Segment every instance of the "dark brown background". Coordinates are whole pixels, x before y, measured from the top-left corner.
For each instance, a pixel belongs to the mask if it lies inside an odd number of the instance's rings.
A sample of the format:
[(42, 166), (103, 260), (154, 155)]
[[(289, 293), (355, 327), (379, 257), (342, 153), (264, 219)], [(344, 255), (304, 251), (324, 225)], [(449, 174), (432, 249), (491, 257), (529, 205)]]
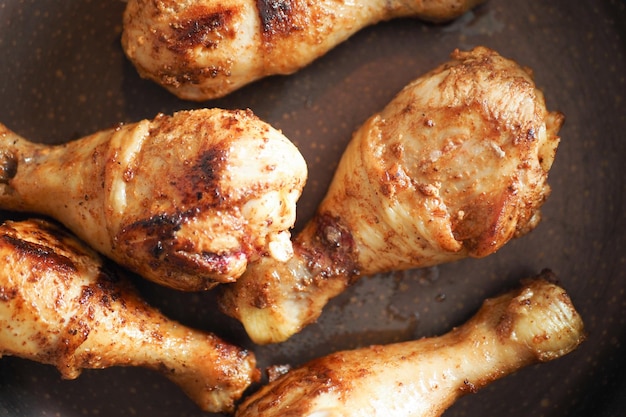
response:
[[(478, 307), (483, 299), (517, 283), (519, 279), (547, 267), (554, 269), (586, 321), (589, 337), (579, 350), (555, 362), (530, 367), (458, 402), (445, 416), (619, 416), (626, 407), (625, 361), (626, 217), (624, 208), (625, 182), (626, 9), (624, 1), (493, 0), (451, 24), (436, 26), (404, 18), (365, 29), (294, 76), (269, 78), (249, 86), (223, 99), (199, 104), (180, 101), (152, 83), (139, 79), (119, 47), (123, 1), (0, 0), (0, 122), (35, 142), (61, 143), (119, 123), (153, 117), (157, 113), (197, 107), (251, 108), (257, 115), (279, 128), (299, 146), (308, 163), (311, 176), (299, 205), (298, 228), (311, 214), (324, 193), (337, 161), (353, 131), (371, 114), (381, 109), (403, 85), (445, 60), (453, 49), (485, 45), (534, 69), (538, 86), (544, 90), (549, 108), (563, 111), (567, 117), (557, 158), (549, 177), (554, 191), (544, 210), (544, 219), (539, 228), (485, 259), (463, 261), (429, 269), (365, 278), (328, 306), (320, 321), (282, 345), (256, 348), (247, 340), (238, 324), (215, 312), (213, 294), (178, 294), (138, 280), (142, 293), (167, 314), (191, 326), (212, 330), (257, 352), (263, 366), (288, 363), (293, 365), (334, 350), (440, 334), (465, 321)], [(86, 372), (76, 381), (61, 381), (55, 368), (5, 356), (0, 361), (0, 416), (197, 416), (204, 415), (168, 380), (143, 369), (112, 369)]]

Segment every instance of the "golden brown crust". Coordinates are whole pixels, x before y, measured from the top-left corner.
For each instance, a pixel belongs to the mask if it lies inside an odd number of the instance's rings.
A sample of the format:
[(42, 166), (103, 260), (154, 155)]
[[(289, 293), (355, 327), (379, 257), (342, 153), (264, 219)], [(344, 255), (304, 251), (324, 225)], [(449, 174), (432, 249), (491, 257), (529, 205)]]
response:
[(181, 290), (206, 290), (220, 283), (234, 281), (242, 274), (248, 262), (264, 256), (287, 257), (292, 251), (289, 232), (295, 221), (295, 206), (306, 181), (306, 163), (296, 147), (280, 132), (257, 118), (250, 110), (198, 109), (119, 126), (55, 147), (32, 144), (9, 131), (3, 150), (7, 177), (0, 187), (0, 206), (7, 209), (41, 212), (60, 221), (103, 254), (148, 279)]
[(539, 276), (525, 281), (521, 287), (486, 301), (474, 317), (462, 325), (441, 336), (387, 345), (378, 345), (338, 352), (312, 360), (287, 372), (261, 388), (243, 401), (237, 411), (236, 417), (343, 416), (439, 416), (459, 397), (474, 392), (498, 379), (536, 362), (556, 359), (572, 351), (585, 339), (582, 320), (563, 289)]
[(341, 2), (326, 0), (314, 2), (306, 0), (228, 0), (217, 2), (206, 0), (175, 1), (171, 0), (129, 0), (124, 15), (124, 29), (122, 35), (122, 44), (125, 52), (142, 77), (151, 79), (181, 98), (199, 101), (218, 98), (260, 78), (276, 74), (290, 74), (305, 66), (365, 26), (396, 17), (411, 16), (433, 21), (451, 20), (484, 0), (446, 0), (401, 2), (397, 1)]
[(406, 86), (382, 111), (369, 118), (356, 132), (344, 152), (329, 188), (314, 217), (294, 240), (295, 256), (285, 264), (266, 260), (251, 265), (239, 281), (225, 291), (222, 301), (223, 310), (242, 321), (252, 339), (259, 343), (282, 341), (316, 319), (327, 302), (360, 276), (411, 268), (430, 266), (469, 257), (483, 257), (495, 252), (513, 238), (527, 232), (538, 224), (541, 206), (550, 193), (547, 178), (559, 142), (558, 131), (564, 117), (546, 109), (542, 93), (536, 88), (528, 71), (484, 46), (468, 51), (454, 51), (452, 59)]
[(28, 220), (19, 222), (8, 221), (0, 225), (0, 256), (3, 260), (3, 267), (0, 271), (0, 355), (13, 355), (55, 366), (64, 378), (77, 378), (84, 368), (98, 369), (114, 366), (141, 366), (160, 372), (180, 386), (203, 410), (217, 412), (232, 412), (236, 401), (247, 387), (259, 377), (254, 354), (227, 343), (215, 335), (191, 329), (168, 319), (141, 299), (128, 280), (117, 268), (107, 264), (94, 252), (64, 230), (51, 223), (40, 220)]

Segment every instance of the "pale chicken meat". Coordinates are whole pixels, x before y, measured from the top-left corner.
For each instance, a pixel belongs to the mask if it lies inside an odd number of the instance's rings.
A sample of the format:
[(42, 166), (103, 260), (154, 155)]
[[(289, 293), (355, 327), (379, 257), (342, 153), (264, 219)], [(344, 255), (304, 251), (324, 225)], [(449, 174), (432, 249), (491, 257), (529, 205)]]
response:
[(327, 302), (361, 276), (397, 270), (430, 266), (469, 257), (479, 258), (494, 253), (512, 238), (523, 235), (537, 225), (540, 219), (540, 209), (550, 192), (547, 178), (560, 140), (558, 132), (563, 121), (562, 113), (547, 111), (542, 92), (536, 88), (529, 72), (514, 62), (483, 46), (466, 52), (454, 51), (451, 60), (409, 84), (380, 112), (368, 119), (355, 133), (344, 153), (326, 195), (314, 216), (294, 239), (294, 256), (285, 263), (266, 258), (252, 264), (236, 283), (225, 288), (221, 298), (222, 310), (240, 320), (253, 340), (259, 344), (283, 341), (317, 318)]
[(158, 116), (154, 119), (121, 125), (62, 145), (51, 146), (30, 142), (0, 124), (0, 209), (37, 212), (57, 219), (98, 251), (145, 278), (178, 290), (205, 290), (224, 282), (232, 282), (242, 274), (249, 262), (263, 256), (284, 260), (291, 256), (290, 229), (295, 223), (296, 204), (307, 177), (306, 163), (297, 148), (279, 131), (259, 119), (251, 111), (204, 109)]
[(266, 0), (262, 1), (236, 0), (217, 1), (211, 0), (129, 0), (124, 14), (122, 40), (123, 49), (142, 77), (153, 80), (180, 98), (199, 101), (221, 97), (247, 84), (264, 77), (277, 74), (290, 74), (307, 65), (364, 27), (381, 21), (402, 17), (414, 17), (436, 22), (454, 19), (485, 0), (426, 0), (393, 1), (369, 0), (364, 2), (327, 0), (318, 1), (290, 0)]
[(233, 412), (235, 403), (249, 386), (260, 377), (254, 354), (229, 343), (210, 333), (189, 328), (168, 318), (142, 300), (126, 277), (113, 265), (105, 264), (98, 254), (60, 227), (47, 221), (31, 219), (22, 221), (7, 221), (0, 225), (0, 258), (4, 261), (0, 273), (0, 356), (15, 356), (55, 366), (66, 380), (77, 378), (83, 369), (99, 369), (114, 366), (140, 366), (160, 372), (175, 383), (204, 410), (214, 412)]
[(565, 290), (543, 277), (539, 277), (523, 283), (522, 288), (485, 301), (481, 309), (466, 323), (441, 336), (387, 345), (378, 345), (334, 353), (314, 360), (290, 371), (271, 382), (249, 397), (238, 408), (236, 417), (349, 417), (438, 417), (461, 396), (474, 392), (496, 380), (532, 364), (554, 360), (572, 351), (583, 341), (585, 336), (583, 323)]

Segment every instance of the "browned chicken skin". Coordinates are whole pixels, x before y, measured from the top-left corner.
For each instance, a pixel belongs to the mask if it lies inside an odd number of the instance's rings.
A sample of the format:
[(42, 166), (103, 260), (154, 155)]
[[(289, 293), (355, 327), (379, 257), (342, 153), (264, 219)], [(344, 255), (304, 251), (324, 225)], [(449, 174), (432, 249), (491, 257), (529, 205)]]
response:
[(154, 119), (124, 125), (57, 146), (31, 143), (0, 124), (0, 207), (9, 210), (38, 212), (59, 220), (96, 250), (150, 280), (180, 290), (205, 290), (220, 283), (234, 281), (243, 273), (249, 261), (265, 256), (288, 259), (292, 252), (289, 230), (295, 222), (296, 204), (307, 177), (306, 163), (297, 148), (278, 131), (260, 120), (249, 111), (229, 111), (216, 109), (177, 112), (172, 116), (159, 115)]
[(242, 321), (250, 337), (259, 344), (283, 341), (317, 318), (325, 304), (360, 276), (395, 270), (429, 266), (468, 257), (484, 257), (496, 251), (512, 238), (530, 231), (539, 222), (539, 210), (550, 191), (547, 178), (559, 141), (558, 132), (563, 120), (561, 113), (547, 112), (542, 93), (536, 88), (529, 73), (514, 62), (482, 46), (468, 52), (455, 51), (451, 60), (409, 84), (379, 113), (373, 116), (356, 132), (344, 153), (330, 187), (315, 216), (294, 239), (295, 255), (285, 263), (266, 258), (252, 264), (238, 282), (223, 291), (222, 310)]
[(253, 354), (226, 342), (212, 334), (191, 329), (169, 319), (143, 301), (117, 269), (106, 268), (98, 255), (75, 238), (53, 224), (38, 219), (18, 222), (7, 221), (0, 226), (0, 258), (4, 261), (0, 273), (0, 355), (12, 355), (56, 366), (64, 378), (72, 379), (78, 377), (83, 368), (99, 369), (114, 366), (140, 366), (159, 371), (178, 385), (204, 410), (214, 412), (233, 412), (235, 402), (249, 385), (259, 377)]
[(237, 410), (236, 417), (438, 417), (461, 396), (472, 393), (494, 381), (531, 364), (557, 359), (575, 349), (584, 339), (583, 322), (563, 289), (545, 279), (550, 273), (544, 273), (542, 277), (525, 282), (521, 288), (484, 302), (483, 306), (471, 320), (442, 336), (406, 342), (339, 352), (314, 360), (281, 376), (246, 399)]
[(257, 79), (274, 74), (289, 74), (307, 65), (364, 27), (381, 21), (399, 17), (415, 17), (430, 21), (439, 22), (453, 19), (486, 0), (476, 0), (342, 1), (267, 0), (259, 1), (235, 0), (129, 0), (124, 14), (122, 44), (127, 55), (142, 76), (158, 83), (180, 98), (199, 101), (221, 97)]

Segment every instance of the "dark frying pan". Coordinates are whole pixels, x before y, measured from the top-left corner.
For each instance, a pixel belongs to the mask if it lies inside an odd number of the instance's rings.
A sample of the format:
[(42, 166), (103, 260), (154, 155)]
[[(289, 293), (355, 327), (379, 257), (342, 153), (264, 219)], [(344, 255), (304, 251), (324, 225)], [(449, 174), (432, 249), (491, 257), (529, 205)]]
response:
[[(197, 107), (251, 108), (257, 115), (279, 128), (299, 146), (309, 165), (310, 178), (299, 204), (299, 228), (312, 213), (326, 189), (338, 159), (354, 129), (370, 115), (383, 107), (403, 85), (445, 60), (453, 49), (485, 45), (534, 69), (536, 82), (545, 92), (549, 108), (562, 111), (567, 117), (557, 158), (549, 178), (554, 191), (544, 208), (544, 220), (534, 232), (510, 243), (493, 256), (478, 260), (472, 259), (428, 269), (365, 278), (328, 305), (320, 321), (281, 345), (256, 347), (245, 336), (238, 323), (216, 312), (213, 293), (180, 294), (137, 280), (143, 294), (167, 314), (191, 326), (211, 330), (256, 352), (263, 367), (275, 364), (296, 364), (331, 351), (375, 343), (383, 343), (443, 333), (468, 318), (485, 298), (517, 283), (522, 278), (549, 266), (557, 274), (587, 323), (588, 339), (576, 352), (554, 362), (530, 367), (456, 403), (445, 416), (619, 416), (626, 407), (626, 304), (624, 300), (626, 288), (626, 177), (623, 160), (626, 156), (626, 6), (621, 0), (541, 1), (492, 0), (452, 24), (432, 25), (413, 20), (397, 20), (365, 29), (296, 75), (262, 80), (222, 99), (199, 104), (180, 101), (150, 82), (141, 80), (120, 49), (121, 15), (125, 4), (120, 1), (0, 0), (0, 120), (13, 130), (34, 141), (58, 144), (119, 123), (153, 117), (157, 113)], [(173, 384), (148, 370), (124, 368), (84, 372), (77, 381), (62, 381), (54, 368), (6, 356), (0, 360), (0, 416), (199, 416), (204, 414)]]

